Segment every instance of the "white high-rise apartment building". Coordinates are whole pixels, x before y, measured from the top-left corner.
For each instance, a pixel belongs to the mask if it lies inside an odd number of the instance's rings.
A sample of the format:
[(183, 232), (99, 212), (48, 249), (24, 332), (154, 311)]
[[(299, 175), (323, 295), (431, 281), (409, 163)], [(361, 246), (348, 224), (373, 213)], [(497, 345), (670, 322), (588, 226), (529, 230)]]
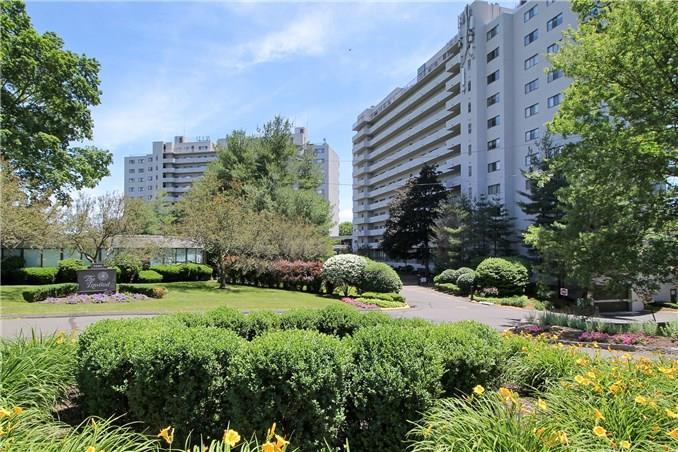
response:
[(330, 236), (339, 236), (339, 159), (337, 154), (324, 139), (322, 144), (309, 143), (308, 136), (308, 129), (304, 127), (296, 127), (293, 140), (294, 144), (300, 148), (311, 146), (313, 147), (315, 162), (321, 170), (323, 179), (316, 191), (330, 204), (332, 225), (330, 229)]
[(474, 198), (488, 196), (503, 202), (519, 229), (525, 228), (529, 221), (517, 204), (521, 197), (518, 192), (526, 190), (526, 183), (521, 171), (529, 167), (529, 153), (536, 153), (536, 142), (545, 133), (545, 123), (553, 117), (569, 81), (559, 72), (549, 72), (548, 54), (558, 51), (563, 30), (577, 25), (577, 19), (567, 1), (525, 1), (515, 8), (505, 8), (483, 1), (473, 1), (459, 17), (457, 34), (417, 71), (417, 77), (405, 87), (394, 89), (384, 100), (360, 113), (353, 128), (356, 132), (353, 138), (353, 249), (371, 248), (370, 254), (377, 258), (383, 257), (379, 251), (389, 207), (397, 191), (427, 163), (437, 165), (443, 183), (454, 192)]
[(209, 137), (199, 137), (194, 141), (188, 141), (182, 136), (175, 136), (173, 142), (167, 142), (157, 141), (152, 143), (152, 154), (125, 157), (124, 171), (125, 175), (124, 191), (126, 196), (151, 200), (158, 193), (164, 193), (168, 200), (176, 203), (191, 187), (193, 182), (202, 176), (209, 163), (217, 158), (215, 146)]

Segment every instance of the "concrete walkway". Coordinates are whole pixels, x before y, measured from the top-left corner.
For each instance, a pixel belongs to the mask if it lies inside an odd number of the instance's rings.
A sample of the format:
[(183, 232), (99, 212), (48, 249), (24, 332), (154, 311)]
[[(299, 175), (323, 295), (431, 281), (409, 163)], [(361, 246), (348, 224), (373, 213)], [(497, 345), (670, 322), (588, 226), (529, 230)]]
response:
[[(514, 326), (527, 316), (538, 314), (533, 310), (472, 302), (464, 298), (438, 292), (430, 288), (413, 285), (404, 286), (402, 293), (407, 299), (413, 309), (390, 311), (389, 314), (394, 317), (421, 318), (437, 322), (452, 322), (464, 320), (474, 320), (488, 325), (500, 331)], [(97, 321), (104, 319), (117, 319), (135, 317), (149, 317), (156, 314), (99, 314), (95, 315), (67, 315), (54, 317), (26, 316), (25, 317), (0, 319), (0, 337), (15, 337), (21, 334), (30, 336), (33, 332), (46, 335), (58, 331), (80, 330)], [(654, 320), (651, 314), (638, 316), (619, 316), (604, 320), (622, 322)], [(678, 318), (676, 312), (661, 312), (656, 314), (656, 320), (661, 322)]]

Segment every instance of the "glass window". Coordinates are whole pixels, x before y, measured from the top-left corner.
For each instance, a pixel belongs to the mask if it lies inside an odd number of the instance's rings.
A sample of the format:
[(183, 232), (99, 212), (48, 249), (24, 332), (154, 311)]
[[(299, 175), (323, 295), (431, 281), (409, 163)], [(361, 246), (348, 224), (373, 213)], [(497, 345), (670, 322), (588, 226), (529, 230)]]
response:
[(502, 168), (499, 161), (495, 161), (488, 164), (488, 173), (495, 172)]
[(487, 76), (487, 84), (490, 84), (494, 82), (499, 79), (499, 70), (497, 70)]
[(538, 29), (536, 29), (524, 36), (524, 46), (526, 46), (530, 44), (538, 39)]
[(499, 47), (497, 47), (487, 54), (487, 62), (489, 62), (498, 57), (499, 55)]
[(558, 43), (553, 43), (547, 47), (547, 53), (550, 54), (557, 53), (560, 49), (560, 47)]
[(539, 110), (538, 105), (538, 103), (526, 107), (524, 112), (526, 118), (533, 116), (537, 114)]
[(61, 259), (61, 249), (47, 249), (43, 251), (43, 258), (42, 265), (45, 267), (56, 267)]
[(500, 124), (500, 115), (498, 115), (488, 119), (487, 123), (487, 127), (490, 128), (494, 127)]
[(132, 174), (136, 173), (135, 172), (135, 169), (129, 169), (129, 173)]
[(527, 22), (537, 15), (538, 9), (537, 5), (534, 5), (528, 10), (524, 12), (524, 22)]
[(527, 70), (537, 65), (538, 63), (538, 54), (535, 54), (525, 60), (524, 63), (524, 69)]
[(129, 190), (129, 192), (134, 192), (134, 190), (135, 192), (134, 187), (130, 187)]
[(533, 140), (535, 140), (539, 138), (539, 128), (534, 128), (536, 129), (532, 129), (525, 132), (525, 141), (527, 142)]
[(498, 148), (500, 142), (500, 138), (495, 138), (497, 139), (490, 140), (487, 145), (488, 147), (488, 151), (491, 150)]
[(187, 249), (187, 260), (190, 262), (196, 262), (196, 250), (194, 249)]
[(177, 248), (173, 251), (175, 251), (175, 262), (178, 263), (185, 263), (186, 261), (186, 249), (184, 248)]
[(500, 184), (494, 184), (488, 186), (488, 190), (487, 191), (488, 195), (496, 195), (500, 194)]
[(527, 94), (537, 89), (538, 89), (538, 79), (535, 79), (525, 84), (525, 94)]
[(135, 160), (134, 159), (130, 159), (129, 162), (131, 164), (135, 164)]
[(33, 249), (24, 249), (24, 253), (25, 267), (41, 267), (41, 251)]
[(548, 98), (547, 102), (548, 104), (548, 108), (552, 108), (559, 105), (562, 101), (562, 97), (563, 99), (562, 93), (559, 93), (555, 95)]
[(563, 77), (564, 73), (561, 69), (556, 69), (558, 70), (553, 70), (548, 72), (547, 75), (547, 82), (549, 83), (562, 77)]
[(495, 104), (499, 102), (500, 100), (500, 94), (498, 93), (496, 93), (491, 96), (487, 98), (487, 106), (490, 106)]
[(550, 31), (555, 28), (562, 24), (563, 20), (562, 13), (559, 13), (559, 14), (550, 19), (547, 23), (547, 31)]
[(495, 26), (488, 31), (487, 30), (486, 36), (486, 40), (488, 40), (488, 41), (498, 34), (498, 25), (495, 25)]

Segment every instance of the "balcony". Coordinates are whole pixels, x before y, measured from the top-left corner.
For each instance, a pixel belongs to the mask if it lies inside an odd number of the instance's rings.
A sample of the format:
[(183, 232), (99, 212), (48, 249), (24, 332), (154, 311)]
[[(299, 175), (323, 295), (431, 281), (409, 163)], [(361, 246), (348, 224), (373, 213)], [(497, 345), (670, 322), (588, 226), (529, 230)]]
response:
[(446, 140), (446, 148), (455, 156), (458, 154), (461, 154), (461, 145), (460, 141), (459, 136), (457, 136)]
[(455, 96), (459, 94), (460, 90), (460, 84), (459, 80), (455, 77), (454, 77), (450, 79), (445, 83), (445, 90), (448, 92), (453, 93)]
[(368, 221), (369, 223), (373, 223), (382, 222), (388, 220), (389, 216), (388, 212), (383, 214), (369, 217), (368, 216)]
[(353, 143), (355, 143), (359, 141), (363, 138), (370, 135), (370, 131), (369, 126), (365, 126), (365, 127), (360, 128), (357, 132), (352, 138)]
[(458, 118), (453, 118), (445, 122), (446, 123), (445, 127), (450, 133), (451, 131), (451, 138), (457, 137), (457, 136), (461, 134), (461, 125)]
[(455, 76), (460, 73), (460, 61), (457, 59), (452, 58), (446, 62), (446, 71), (454, 76)]
[(370, 179), (370, 184), (376, 184), (396, 175), (410, 171), (426, 163), (444, 156), (450, 151), (445, 147), (441, 147), (425, 154), (414, 157), (404, 161), (399, 165), (386, 171), (383, 173), (374, 175)]
[[(361, 166), (354, 166), (353, 169), (353, 174), (354, 178), (360, 176), (361, 176), (369, 172), (370, 166), (368, 165), (365, 165)], [(357, 163), (354, 159), (354, 164)]]
[(441, 173), (442, 173), (447, 176), (455, 177), (457, 176), (461, 176), (461, 164), (459, 163), (453, 163), (455, 162), (444, 165), (440, 169)]
[(461, 110), (461, 105), (459, 101), (459, 100), (453, 98), (448, 100), (447, 100), (445, 104), (445, 109), (450, 112), (452, 112), (454, 116), (452, 117), (455, 117), (460, 114)]
[(370, 146), (370, 141), (369, 139), (365, 139), (353, 144), (353, 153), (355, 153), (367, 148)]

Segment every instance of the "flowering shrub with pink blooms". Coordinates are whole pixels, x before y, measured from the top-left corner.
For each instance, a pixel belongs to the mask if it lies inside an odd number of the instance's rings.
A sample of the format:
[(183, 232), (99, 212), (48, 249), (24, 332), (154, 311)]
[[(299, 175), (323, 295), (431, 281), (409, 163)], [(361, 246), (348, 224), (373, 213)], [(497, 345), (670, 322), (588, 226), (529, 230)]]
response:
[(620, 333), (611, 335), (606, 333), (598, 332), (585, 332), (580, 335), (578, 339), (585, 342), (596, 342), (611, 343), (627, 345), (633, 345), (645, 343), (648, 337), (642, 333)]

